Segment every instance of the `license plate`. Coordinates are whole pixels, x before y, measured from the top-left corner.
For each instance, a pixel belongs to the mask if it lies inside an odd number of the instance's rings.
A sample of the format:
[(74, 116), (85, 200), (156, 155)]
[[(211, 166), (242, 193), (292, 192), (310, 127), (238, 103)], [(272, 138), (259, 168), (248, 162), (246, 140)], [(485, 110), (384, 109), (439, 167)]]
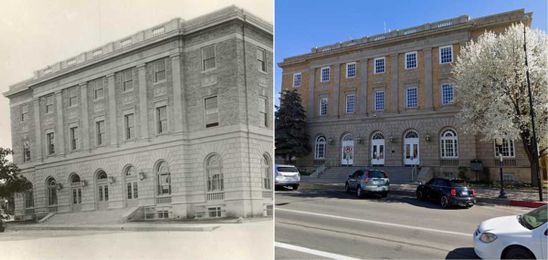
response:
[(467, 196), (469, 195), (468, 191), (464, 191), (460, 193), (462, 194), (460, 195)]

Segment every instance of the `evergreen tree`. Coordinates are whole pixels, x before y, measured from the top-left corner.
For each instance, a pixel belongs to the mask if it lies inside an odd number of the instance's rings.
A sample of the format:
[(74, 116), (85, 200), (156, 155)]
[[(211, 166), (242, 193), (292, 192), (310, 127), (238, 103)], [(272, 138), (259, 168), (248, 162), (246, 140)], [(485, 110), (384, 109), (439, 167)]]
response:
[(276, 155), (282, 157), (287, 162), (292, 163), (295, 157), (301, 157), (309, 154), (311, 150), (309, 142), (309, 137), (306, 131), (306, 117), (304, 109), (301, 102), (301, 97), (295, 88), (294, 90), (282, 92), (282, 96), (280, 102), (280, 106), (275, 114), (275, 139)]

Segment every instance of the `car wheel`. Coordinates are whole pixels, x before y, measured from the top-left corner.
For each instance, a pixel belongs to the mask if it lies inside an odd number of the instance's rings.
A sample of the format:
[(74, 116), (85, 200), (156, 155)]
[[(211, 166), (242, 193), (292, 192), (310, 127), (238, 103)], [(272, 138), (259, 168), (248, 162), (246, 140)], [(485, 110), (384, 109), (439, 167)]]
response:
[(350, 188), (348, 183), (349, 182), (345, 183), (345, 191), (348, 193), (352, 192), (350, 190)]
[(299, 186), (300, 185), (293, 185), (292, 188), (293, 190), (297, 190)]
[(422, 192), (423, 191), (418, 191), (417, 190), (416, 195), (417, 200), (423, 200), (424, 198)]
[(361, 188), (362, 187), (358, 187), (356, 191), (356, 195), (358, 198), (362, 198), (363, 196), (363, 192)]
[(442, 196), (440, 200), (440, 204), (443, 209), (444, 207), (444, 209), (449, 207), (449, 200), (447, 196)]
[(389, 192), (382, 192), (381, 195), (382, 199), (383, 198), (387, 197), (388, 193)]
[(528, 250), (522, 247), (519, 247), (516, 246), (509, 248), (504, 254), (502, 258), (503, 259), (535, 259), (535, 256)]

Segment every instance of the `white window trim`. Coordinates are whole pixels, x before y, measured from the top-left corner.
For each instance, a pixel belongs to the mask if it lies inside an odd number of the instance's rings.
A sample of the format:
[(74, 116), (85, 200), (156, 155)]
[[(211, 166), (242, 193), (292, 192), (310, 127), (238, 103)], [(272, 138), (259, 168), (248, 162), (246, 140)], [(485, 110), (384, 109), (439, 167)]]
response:
[[(407, 87), (405, 91), (405, 98), (406, 108), (409, 109), (417, 109), (419, 105), (419, 97), (418, 88), (417, 86), (413, 86), (411, 87)], [(412, 90), (410, 89), (415, 89), (416, 91), (416, 106), (414, 107), (410, 107), (409, 104), (409, 90)]]
[[(350, 114), (355, 113), (356, 109), (356, 95), (353, 93), (349, 94), (346, 94), (345, 97), (345, 112)], [(353, 96), (354, 98), (354, 111), (350, 112), (348, 110), (348, 98), (349, 96)]]
[[(107, 123), (105, 117), (106, 116), (101, 116), (94, 119), (94, 126), (93, 124), (94, 130), (94, 136), (93, 140), (94, 140), (95, 147), (102, 147), (107, 145)], [(98, 143), (98, 139), (97, 138), (99, 133), (98, 130), (97, 123), (101, 121), (103, 121), (105, 132), (104, 130), (104, 134), (101, 145)]]
[[(440, 149), (440, 158), (443, 159), (458, 159), (459, 157), (459, 152), (458, 135), (457, 131), (451, 128), (447, 128), (449, 129), (444, 129), (440, 134), (440, 143), (439, 141)], [(443, 155), (443, 148), (444, 150), (443, 144), (443, 140), (454, 140), (456, 143), (456, 148), (454, 152), (454, 153), (456, 155), (452, 156)], [(443, 135), (447, 130), (450, 130), (454, 132), (456, 136), (453, 138), (444, 138)]]
[[(455, 102), (455, 92), (454, 85), (451, 83), (449, 83), (445, 82), (447, 83), (442, 83), (440, 86), (440, 96), (441, 100), (440, 101), (442, 106), (444, 106), (453, 105)], [(453, 94), (453, 98), (450, 102), (446, 103), (444, 103), (443, 86), (446, 85), (450, 85), (452, 89)]]
[[(405, 53), (404, 60), (404, 65), (406, 70), (409, 69), (414, 69), (418, 68), (419, 64), (418, 59), (418, 52), (416, 51), (411, 51), (413, 52), (409, 52)], [(407, 56), (412, 54), (415, 54), (416, 60), (416, 66), (414, 67), (408, 68), (407, 63)]]
[[(385, 94), (386, 94), (384, 90), (376, 90), (374, 93), (376, 94), (373, 97), (373, 110), (376, 111), (384, 111), (384, 110), (386, 106), (385, 100), (386, 96)], [(377, 93), (379, 93), (382, 92), (383, 94), (383, 109), (377, 109), (377, 101), (376, 97)]]
[[(503, 159), (512, 159), (516, 158), (516, 145), (514, 140), (510, 139), (505, 139), (508, 141), (506, 142), (511, 141), (513, 143), (512, 148), (513, 148), (511, 154), (513, 155), (509, 156), (505, 156), (503, 154)], [(498, 159), (500, 158), (498, 154), (497, 153), (496, 146), (496, 142), (493, 143), (494, 147), (495, 158)]]
[[(302, 73), (300, 72), (296, 72), (298, 73), (294, 73), (293, 76), (293, 88), (297, 88), (302, 86)], [(296, 84), (295, 86), (295, 81), (296, 75), (300, 75), (300, 81), (298, 87)]]
[[(315, 141), (314, 152), (314, 159), (318, 160), (322, 160), (325, 159), (326, 149), (327, 145), (326, 147), (327, 142), (325, 137), (323, 136), (318, 136)], [(321, 144), (323, 144), (323, 155), (322, 157), (318, 156), (318, 146)], [(318, 140), (318, 139), (323, 138), (324, 140), (324, 141), (320, 143)]]
[[(355, 62), (349, 62), (351, 63), (346, 63), (346, 78), (355, 78), (357, 73), (357, 63)], [(349, 76), (348, 73), (348, 68), (350, 65), (354, 65), (354, 76)]]
[[(386, 72), (386, 60), (384, 56), (382, 57), (376, 58), (374, 59), (373, 68), (374, 66), (373, 70), (373, 73), (376, 74), (382, 74)], [(377, 71), (376, 67), (377, 69), (376, 61), (379, 60), (384, 60), (384, 67), (382, 72), (377, 72)]]
[[(331, 78), (330, 67), (328, 66), (326, 67), (322, 67), (320, 71), (320, 82), (329, 82)], [(323, 70), (326, 69), (329, 71), (329, 76), (327, 80), (323, 80)]]
[[(154, 115), (155, 133), (154, 131), (155, 136), (165, 135), (170, 133), (171, 126), (170, 125), (170, 108), (167, 100), (164, 100), (154, 103)], [(165, 106), (166, 108), (166, 112), (167, 128), (164, 132), (160, 133), (158, 133), (159, 129), (159, 124), (158, 126), (159, 121), (158, 114), (158, 108)]]
[[(76, 151), (80, 150), (81, 147), (80, 142), (82, 136), (81, 135), (81, 129), (78, 122), (77, 124), (76, 122), (74, 123), (70, 123), (68, 127), (69, 146), (69, 150), (72, 151)], [(72, 149), (71, 128), (74, 128), (75, 126), (78, 130), (78, 141), (76, 144), (76, 149)]]
[[(262, 51), (264, 61), (263, 59), (263, 61), (265, 65), (265, 70), (262, 70), (262, 66), (256, 66), (258, 67), (258, 71), (263, 73), (267, 73), (267, 53), (265, 49), (260, 47), (257, 47), (257, 51), (258, 50)], [(256, 59), (259, 63), (261, 65), (258, 59)]]
[[(326, 97), (320, 97), (319, 102), (320, 100), (319, 107), (319, 116), (326, 116), (328, 113), (328, 98)], [(326, 109), (325, 114), (322, 114), (322, 100), (325, 100), (326, 105)]]
[[(446, 46), (441, 46), (438, 48), (439, 64), (450, 64), (452, 63), (454, 59), (453, 47), (452, 45), (448, 45)], [(444, 48), (450, 48), (451, 50), (451, 62), (442, 62), (441, 50)]]

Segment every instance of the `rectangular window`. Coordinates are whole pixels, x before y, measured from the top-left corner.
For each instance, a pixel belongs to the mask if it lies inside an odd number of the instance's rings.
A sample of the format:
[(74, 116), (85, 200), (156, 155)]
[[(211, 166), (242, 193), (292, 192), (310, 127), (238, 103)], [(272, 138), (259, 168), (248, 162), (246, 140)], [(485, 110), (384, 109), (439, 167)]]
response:
[(167, 108), (166, 106), (156, 107), (157, 125), (157, 134), (167, 133)]
[(131, 68), (126, 70), (121, 73), (121, 79), (123, 93), (124, 92), (132, 90), (133, 90), (133, 69)]
[(153, 82), (156, 83), (162, 81), (164, 81), (166, 77), (165, 68), (165, 59), (162, 59), (157, 61), (152, 64), (153, 68)]
[(502, 145), (500, 147), (495, 144), (495, 157), (498, 158), (502, 153), (502, 157), (510, 158), (514, 158), (515, 156), (515, 150), (514, 141), (509, 139), (503, 139)]
[(102, 120), (96, 122), (96, 133), (97, 145), (99, 146), (104, 144), (105, 132), (105, 124), (104, 120)]
[(355, 94), (348, 94), (350, 95), (346, 95), (346, 113), (354, 113), (355, 111)]
[(202, 59), (202, 70), (204, 71), (212, 69), (216, 67), (215, 54), (215, 45), (212, 45), (204, 47), (201, 49)]
[(206, 128), (211, 127), (217, 126), (219, 125), (219, 121), (218, 104), (217, 96), (213, 96), (215, 97), (210, 97), (205, 99), (205, 114)]
[(385, 94), (384, 90), (379, 90), (375, 92), (374, 108), (376, 111), (380, 111), (384, 110), (384, 100)]
[(33, 191), (31, 190), (24, 192), (25, 204), (25, 208), (33, 208), (34, 206), (34, 204)]
[(53, 94), (52, 94), (45, 97), (45, 113), (52, 113), (53, 111), (53, 102), (54, 104), (53, 98), (54, 98)]
[(127, 183), (127, 199), (133, 199), (132, 188), (132, 183)]
[(28, 105), (22, 105), (21, 110), (21, 115), (20, 119), (21, 121), (25, 121), (28, 117), (28, 109), (29, 111)]
[(405, 69), (417, 68), (417, 52), (415, 51), (413, 52), (405, 53)]
[(31, 160), (30, 145), (29, 141), (28, 140), (24, 140), (23, 143), (23, 161), (26, 162), (27, 162)]
[(410, 87), (412, 88), (407, 88), (406, 95), (406, 107), (409, 108), (416, 108), (418, 107), (417, 100), (417, 88), (415, 87)]
[(330, 67), (325, 67), (321, 68), (321, 82), (325, 82), (330, 80)]
[(442, 103), (443, 105), (452, 104), (454, 101), (454, 95), (453, 86), (450, 84), (442, 84)]
[(52, 132), (48, 133), (47, 134), (47, 151), (49, 155), (54, 154), (55, 152), (55, 146), (54, 133)]
[(68, 97), (68, 105), (69, 107), (76, 106), (78, 103), (78, 89), (77, 87), (73, 87), (68, 90), (69, 99)]
[(90, 82), (90, 86), (92, 87), (93, 91), (93, 96), (94, 100), (102, 99), (104, 96), (104, 90), (103, 86), (104, 82), (104, 78), (99, 78), (101, 79), (97, 79)]
[(267, 99), (264, 97), (259, 97), (259, 106), (258, 108), (260, 116), (262, 126), (267, 127), (268, 121), (267, 114)]
[(221, 207), (211, 207), (209, 208), (208, 209), (208, 214), (210, 218), (216, 218), (221, 217)]
[(138, 198), (138, 184), (137, 182), (133, 182), (133, 198), (136, 199)]
[(258, 67), (259, 71), (266, 72), (266, 52), (264, 49), (258, 48), (256, 54), (257, 55)]
[(79, 138), (79, 134), (78, 127), (71, 127), (69, 130), (70, 144), (71, 150), (75, 150), (78, 149)]
[(134, 115), (132, 112), (131, 114), (127, 114), (124, 116), (125, 122), (125, 136), (126, 140), (129, 140), (135, 138), (135, 124)]
[(294, 73), (293, 76), (293, 87), (296, 88), (301, 86), (302, 80), (302, 75), (299, 71), (299, 73)]
[(444, 64), (451, 63), (453, 60), (453, 52), (451, 44), (450, 46), (448, 46), (440, 47), (439, 50), (440, 64)]
[(130, 199), (137, 199), (138, 197), (138, 183), (136, 182), (131, 182), (127, 183), (127, 198)]
[(374, 59), (374, 72), (375, 74), (384, 73), (385, 71), (385, 57), (381, 57), (383, 58), (378, 58)]
[(326, 97), (321, 97), (320, 100), (320, 116), (324, 116), (327, 115), (328, 103), (328, 98)]
[(356, 75), (356, 63), (354, 62), (350, 63), (347, 63), (346, 66), (346, 78), (354, 78)]

